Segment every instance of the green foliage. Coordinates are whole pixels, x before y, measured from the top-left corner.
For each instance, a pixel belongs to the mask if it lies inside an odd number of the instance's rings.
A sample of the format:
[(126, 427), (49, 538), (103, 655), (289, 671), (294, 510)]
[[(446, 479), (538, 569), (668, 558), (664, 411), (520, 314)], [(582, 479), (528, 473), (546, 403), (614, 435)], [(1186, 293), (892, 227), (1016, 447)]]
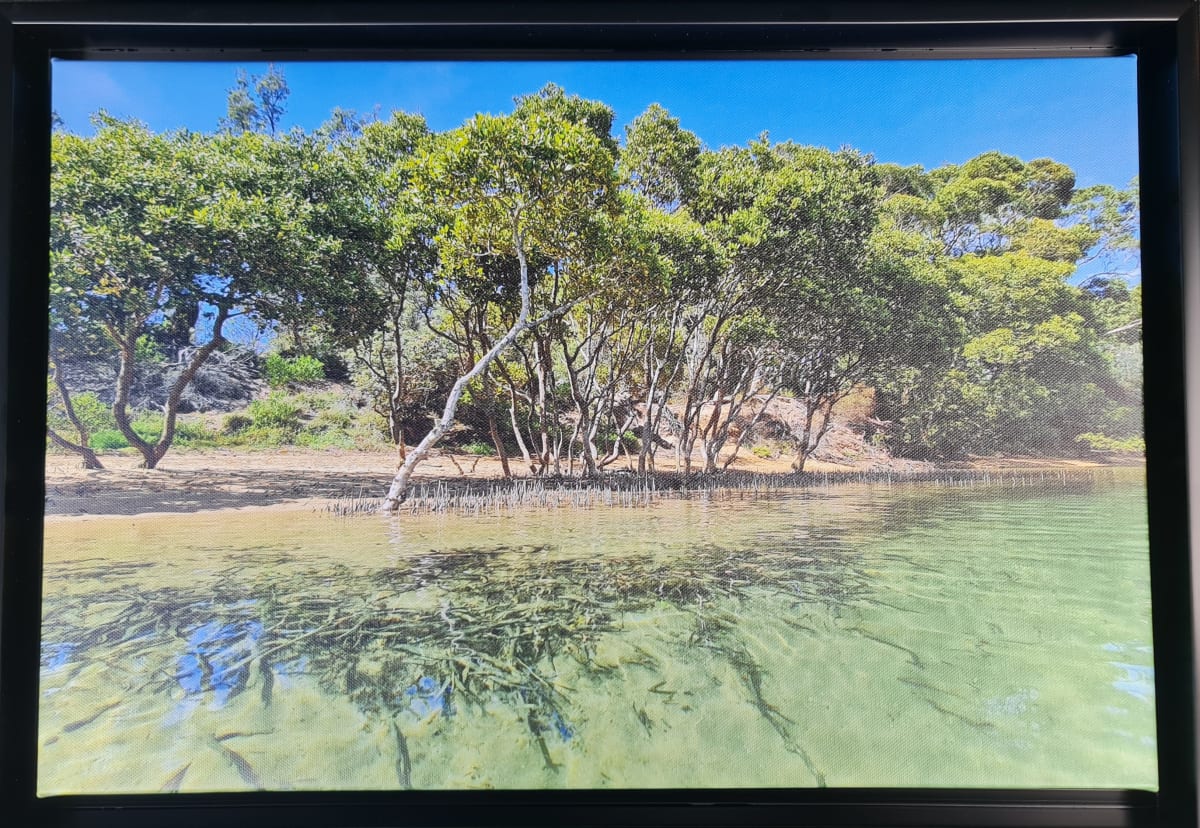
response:
[(278, 129), (285, 110), (283, 105), (290, 93), (284, 74), (271, 64), (264, 75), (248, 76), (244, 70), (238, 70), (234, 87), (229, 90), (227, 100), (227, 116), (219, 122), (222, 129), (235, 133), (258, 131), (275, 135)]
[(770, 459), (775, 456), (775, 452), (770, 447), (761, 445), (759, 446), (755, 446), (750, 450), (753, 455), (762, 459)]
[(491, 444), (478, 441), (464, 445), (462, 449), (465, 453), (478, 456), (495, 456), (495, 449)]
[(137, 337), (135, 352), (136, 361), (140, 364), (147, 365), (156, 365), (165, 363), (166, 359), (160, 348), (147, 333)]
[[(183, 445), (378, 447), (381, 421), (392, 440), (417, 438), (445, 405), (454, 381), (513, 326), (525, 287), (534, 318), (556, 308), (467, 387), (463, 415), (509, 428), (510, 413), (532, 445), (562, 442), (578, 422), (577, 449), (611, 446), (625, 427), (619, 399), (704, 400), (788, 391), (811, 411), (830, 405), (855, 387), (872, 387), (891, 449), (932, 458), (987, 452), (1062, 452), (1138, 440), (1141, 427), (1141, 289), (1109, 274), (1074, 285), (1081, 262), (1137, 263), (1138, 186), (1076, 189), (1074, 172), (1058, 162), (991, 152), (934, 170), (875, 163), (869, 156), (769, 140), (711, 151), (658, 104), (630, 123), (621, 148), (612, 135), (613, 110), (552, 85), (516, 100), (510, 115), (477, 115), (458, 128), (434, 135), (421, 117), (397, 112), (386, 120), (342, 110), (313, 134), (278, 130), (288, 89), (281, 73), (271, 66), (264, 76), (239, 75), (221, 134), (163, 133), (100, 114), (91, 138), (54, 130), (50, 275), (52, 360), (119, 359), (134, 373), (162, 365), (196, 337), (201, 307), (246, 314), (282, 336), (262, 368), (273, 394), (224, 419), (218, 436), (181, 422), (175, 437)], [(93, 394), (77, 394), (74, 407), (97, 447), (124, 443), (109, 408)], [(360, 410), (329, 393), (281, 394), (339, 372), (346, 362), (369, 407)], [(163, 414), (142, 413), (132, 423), (142, 441), (158, 441)], [(70, 427), (55, 388), (47, 396), (50, 426)], [(466, 449), (491, 454), (493, 446), (479, 441)], [(637, 449), (646, 434), (624, 438)]]
[(161, 416), (150, 412), (140, 412), (131, 423), (132, 428), (136, 435), (148, 443), (155, 443), (161, 438), (163, 425)]
[(1078, 224), (1068, 227), (1062, 227), (1050, 220), (1041, 218), (1032, 218), (1019, 227), (1011, 242), (1011, 250), (1049, 261), (1066, 262), (1075, 263), (1098, 241), (1097, 235), (1084, 225)]
[(255, 428), (273, 428), (294, 431), (299, 428), (301, 408), (284, 395), (277, 393), (272, 393), (268, 397), (251, 401), (248, 409), (248, 413), (252, 420)]
[[(72, 404), (76, 415), (88, 432), (93, 434), (100, 431), (116, 429), (116, 424), (111, 411), (111, 406), (101, 401), (94, 392), (83, 392), (72, 396)], [(69, 427), (60, 405), (51, 409), (57, 415), (53, 418), (52, 426), (65, 429)]]
[(209, 437), (219, 445), (257, 449), (270, 449), (293, 445), (304, 448), (323, 449), (382, 449), (388, 446), (374, 422), (370, 410), (359, 408), (340, 391), (292, 393), (273, 392), (268, 397), (250, 402), (245, 414), (236, 413), (225, 416), (219, 435)]
[(217, 445), (218, 436), (199, 423), (183, 422), (177, 422), (174, 437), (175, 442), (181, 446), (197, 448)]
[(262, 373), (271, 388), (282, 388), (289, 380), (288, 359), (275, 353), (267, 355), (263, 362)]
[(290, 358), (277, 354), (270, 354), (265, 359), (263, 365), (263, 374), (271, 388), (278, 389), (290, 383), (303, 384), (310, 384), (322, 381), (324, 377), (324, 364), (316, 358), (306, 355)]
[[(487, 269), (499, 253), (511, 258), (537, 251), (544, 257), (587, 256), (590, 224), (598, 211), (610, 208), (616, 191), (615, 142), (600, 136), (613, 114), (608, 108), (549, 88), (538, 95), (520, 99), (517, 111), (511, 116), (477, 115), (461, 127), (446, 134), (415, 160), (413, 169), (416, 192), (435, 207), (450, 210), (437, 239), (444, 263), (458, 288), (484, 295), (489, 289), (494, 297), (500, 292)], [(476, 256), (479, 249), (490, 250), (491, 256)]]
[(1097, 433), (1083, 433), (1076, 438), (1078, 442), (1086, 446), (1090, 451), (1129, 455), (1144, 455), (1146, 447), (1144, 438), (1138, 437), (1133, 437), (1122, 439), (1118, 439)]
[(121, 432), (115, 429), (103, 429), (90, 434), (89, 447), (98, 451), (116, 450), (129, 447), (129, 443)]
[(666, 110), (658, 104), (653, 104), (625, 128), (626, 140), (620, 163), (620, 170), (628, 177), (635, 189), (662, 209), (689, 202), (694, 197), (697, 184), (696, 166), (701, 150), (701, 142), (697, 136), (681, 128), (679, 120), (670, 116)]
[(294, 444), (297, 436), (296, 430), (292, 428), (255, 425), (239, 433), (238, 445), (243, 445), (253, 448), (275, 448)]
[(343, 449), (350, 450), (357, 447), (354, 436), (344, 431), (334, 430), (313, 431), (305, 430), (297, 434), (294, 440), (295, 445), (306, 448), (319, 449)]
[[(216, 444), (216, 436), (198, 423), (178, 422), (176, 426), (174, 439), (181, 446), (197, 448)], [(98, 451), (108, 451), (129, 448), (130, 444), (124, 434), (114, 428), (101, 428), (92, 433), (89, 442), (90, 447)], [(137, 435), (148, 442), (156, 442), (161, 435), (162, 424), (160, 416), (147, 412), (140, 415), (131, 424)]]

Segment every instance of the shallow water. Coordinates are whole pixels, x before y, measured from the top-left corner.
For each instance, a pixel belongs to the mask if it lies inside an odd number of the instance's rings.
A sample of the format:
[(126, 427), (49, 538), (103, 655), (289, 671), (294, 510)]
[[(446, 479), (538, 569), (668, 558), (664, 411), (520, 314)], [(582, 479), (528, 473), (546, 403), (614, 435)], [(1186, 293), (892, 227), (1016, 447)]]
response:
[(258, 512), (84, 519), (47, 523), (38, 793), (42, 794), (277, 789), (816, 786), (1157, 787), (1144, 483), (1130, 474), (1040, 485), (854, 484), (753, 498), (700, 497), (639, 508), (545, 511), (484, 518), (359, 516)]

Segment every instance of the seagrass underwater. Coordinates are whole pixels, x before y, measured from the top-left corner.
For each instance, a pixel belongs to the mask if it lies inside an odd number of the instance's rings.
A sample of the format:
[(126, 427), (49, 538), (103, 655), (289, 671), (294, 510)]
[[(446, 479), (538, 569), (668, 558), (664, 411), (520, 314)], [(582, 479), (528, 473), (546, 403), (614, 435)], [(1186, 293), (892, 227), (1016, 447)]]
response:
[(781, 786), (1030, 786), (1155, 788), (1154, 696), (1143, 481), (1137, 468), (1007, 480), (854, 483), (736, 497), (705, 493), (641, 508), (525, 509), (473, 521), (454, 514), (340, 516), (327, 510), (224, 512), (51, 520), (47, 522), (39, 793), (325, 789)]

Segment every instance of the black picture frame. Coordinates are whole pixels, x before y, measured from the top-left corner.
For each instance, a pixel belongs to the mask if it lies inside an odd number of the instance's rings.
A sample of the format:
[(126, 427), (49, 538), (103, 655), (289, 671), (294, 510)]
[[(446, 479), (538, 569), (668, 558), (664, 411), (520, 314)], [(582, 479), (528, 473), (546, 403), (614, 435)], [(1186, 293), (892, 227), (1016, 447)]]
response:
[[(1188, 486), (1200, 467), (1200, 12), (1194, 0), (1041, 0), (1037, 2), (752, 2), (423, 3), (93, 3), (88, 2), (0, 2), (0, 329), (0, 400), (5, 504), (0, 603), (1, 786), (9, 825), (65, 826), (358, 825), (923, 825), (1185, 826), (1197, 824), (1196, 603), (1200, 519), (1200, 486)], [(124, 60), (309, 60), (334, 59), (719, 57), (732, 60), (762, 57), (875, 59), (1137, 54), (1144, 288), (1145, 403), (1160, 791), (849, 789), (624, 791), (277, 793), (57, 797), (37, 800), (35, 793), (44, 458), (49, 156), (49, 58)]]

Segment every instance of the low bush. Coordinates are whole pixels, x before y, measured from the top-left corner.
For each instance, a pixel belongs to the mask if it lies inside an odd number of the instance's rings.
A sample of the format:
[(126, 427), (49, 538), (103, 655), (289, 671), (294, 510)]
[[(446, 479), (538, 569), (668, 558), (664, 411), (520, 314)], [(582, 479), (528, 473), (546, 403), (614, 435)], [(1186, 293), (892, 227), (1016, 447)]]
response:
[(463, 445), (462, 449), (465, 453), (478, 456), (492, 456), (496, 453), (494, 447), (488, 443), (477, 441)]
[(114, 450), (128, 447), (129, 443), (121, 432), (115, 429), (102, 429), (90, 435), (89, 445), (93, 450), (102, 451)]
[(294, 431), (299, 429), (300, 408), (293, 402), (281, 394), (273, 393), (266, 398), (253, 400), (248, 407), (248, 412), (255, 428), (276, 428)]
[(344, 431), (350, 429), (353, 424), (353, 419), (347, 411), (334, 409), (320, 410), (308, 430), (315, 431)]
[(271, 448), (293, 444), (297, 432), (293, 429), (270, 426), (254, 425), (239, 433), (237, 444), (255, 448)]
[(322, 381), (325, 377), (324, 366), (320, 360), (306, 355), (288, 359), (278, 354), (269, 354), (263, 363), (263, 374), (271, 388), (281, 388), (289, 383), (308, 384)]
[(1143, 455), (1145, 451), (1145, 440), (1141, 437), (1132, 437), (1119, 439), (1096, 433), (1084, 433), (1077, 436), (1076, 441), (1084, 445), (1091, 451), (1117, 454), (1134, 455)]
[(72, 407), (77, 417), (89, 432), (97, 432), (107, 430), (115, 430), (116, 426), (110, 405), (101, 401), (95, 392), (83, 392), (72, 396)]
[(156, 443), (160, 439), (162, 432), (162, 417), (151, 414), (144, 414), (135, 418), (130, 424), (134, 432), (143, 440), (148, 443)]
[(176, 426), (173, 440), (174, 444), (182, 446), (199, 447), (212, 446), (216, 444), (216, 435), (200, 423), (187, 423), (179, 422)]

